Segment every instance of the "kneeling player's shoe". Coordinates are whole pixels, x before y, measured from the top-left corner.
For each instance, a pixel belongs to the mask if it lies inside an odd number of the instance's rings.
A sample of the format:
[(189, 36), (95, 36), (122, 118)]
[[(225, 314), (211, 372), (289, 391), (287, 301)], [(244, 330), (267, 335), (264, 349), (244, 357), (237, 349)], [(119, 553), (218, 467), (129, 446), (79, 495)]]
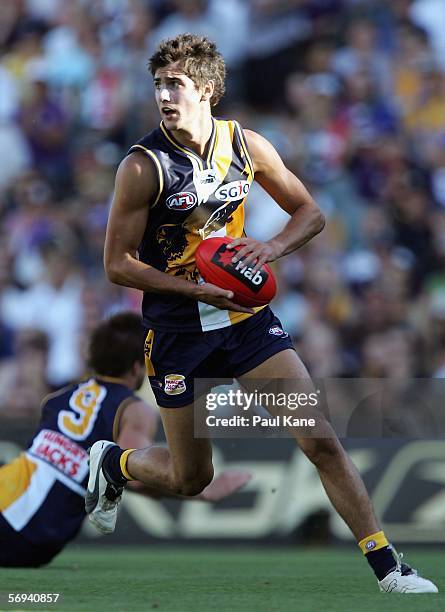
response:
[(402, 553), (398, 554), (393, 547), (393, 550), (397, 564), (395, 569), (388, 574), (380, 581), (378, 581), (380, 591), (387, 593), (438, 593), (438, 589), (434, 583), (427, 579), (425, 579), (418, 575), (417, 570), (412, 569), (409, 565), (401, 562), (403, 555)]
[(85, 500), (85, 508), (90, 521), (101, 534), (109, 534), (113, 532), (115, 528), (117, 517), (118, 505), (121, 500), (123, 487), (107, 480), (102, 466), (104, 459), (112, 447), (117, 445), (109, 441), (102, 440), (93, 444), (89, 452), (89, 465), (90, 471)]

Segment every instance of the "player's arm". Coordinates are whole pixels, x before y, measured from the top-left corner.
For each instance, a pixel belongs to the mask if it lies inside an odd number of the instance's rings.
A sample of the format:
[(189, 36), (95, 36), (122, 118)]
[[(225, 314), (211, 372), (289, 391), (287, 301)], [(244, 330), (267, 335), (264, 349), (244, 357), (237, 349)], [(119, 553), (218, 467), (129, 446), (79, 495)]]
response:
[(240, 238), (232, 242), (230, 246), (245, 245), (237, 252), (235, 260), (242, 259), (247, 264), (256, 260), (255, 270), (260, 268), (263, 263), (274, 260), (295, 250), (303, 245), (316, 235), (323, 229), (325, 222), (324, 217), (319, 208), (300, 180), (286, 167), (275, 149), (270, 142), (260, 135), (250, 130), (244, 130), (252, 160), (255, 173), (255, 179), (275, 201), (275, 202), (292, 217), (280, 233), (264, 243), (248, 237)]
[(200, 285), (162, 272), (140, 261), (136, 255), (149, 219), (149, 207), (156, 197), (158, 189), (158, 179), (154, 163), (143, 152), (133, 152), (122, 161), (116, 174), (115, 190), (106, 232), (104, 258), (104, 266), (108, 279), (114, 283), (150, 292), (181, 294), (193, 299), (210, 303), (220, 308), (243, 312), (250, 312), (250, 310), (235, 304), (231, 300), (233, 293), (209, 284)]
[[(158, 414), (147, 404), (139, 399), (127, 405), (120, 416), (118, 425), (117, 444), (122, 448), (147, 448), (153, 444), (159, 420)], [(217, 501), (237, 491), (251, 479), (250, 471), (225, 471), (218, 476), (198, 495), (190, 498), (178, 495), (171, 495), (174, 497), (211, 502)], [(165, 497), (165, 493), (149, 487), (138, 481), (130, 481), (127, 486), (129, 490), (155, 499)]]

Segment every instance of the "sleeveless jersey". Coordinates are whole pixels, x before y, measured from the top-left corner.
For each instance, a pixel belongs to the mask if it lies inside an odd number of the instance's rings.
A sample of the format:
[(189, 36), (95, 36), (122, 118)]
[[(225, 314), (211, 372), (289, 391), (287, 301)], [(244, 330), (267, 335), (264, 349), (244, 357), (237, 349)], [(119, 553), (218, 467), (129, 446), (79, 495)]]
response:
[[(201, 241), (209, 237), (226, 236), (237, 238), (244, 235), (244, 206), (254, 175), (253, 166), (241, 127), (234, 121), (212, 119), (213, 127), (205, 158), (201, 158), (193, 151), (177, 142), (161, 121), (160, 127), (151, 132), (130, 148), (129, 153), (139, 151), (150, 157), (158, 172), (158, 193), (150, 208), (147, 226), (138, 250), (140, 260), (165, 273), (198, 283), (202, 281), (195, 265), (195, 252)], [(253, 315), (223, 310), (179, 295), (145, 292), (142, 306), (144, 325), (154, 330), (181, 332), (207, 331), (231, 325)]]
[(84, 500), (88, 476), (88, 448), (96, 441), (102, 439), (113, 440), (113, 427), (118, 410), (136, 397), (128, 388), (109, 379), (98, 377), (65, 388), (47, 397), (43, 402), (41, 419), (37, 430), (27, 450), (12, 462), (0, 468), (0, 513), (13, 529), (34, 545), (61, 548), (76, 535), (85, 517)]

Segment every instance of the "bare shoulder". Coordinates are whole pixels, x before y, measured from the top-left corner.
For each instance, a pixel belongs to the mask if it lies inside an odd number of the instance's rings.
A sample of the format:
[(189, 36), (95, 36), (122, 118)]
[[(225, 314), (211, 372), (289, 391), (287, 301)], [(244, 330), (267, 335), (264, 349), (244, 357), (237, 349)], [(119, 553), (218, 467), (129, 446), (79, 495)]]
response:
[(152, 199), (157, 192), (158, 188), (158, 177), (154, 162), (151, 158), (142, 152), (136, 151), (131, 153), (122, 160), (118, 168), (116, 176), (116, 192), (121, 195), (126, 195), (129, 201), (138, 202), (141, 198), (146, 202)]
[(269, 147), (273, 148), (271, 144), (268, 140), (258, 133), (252, 130), (248, 129), (243, 130), (249, 149), (249, 150), (252, 155), (256, 153), (261, 153)]
[(279, 155), (273, 145), (264, 137), (255, 131), (248, 129), (244, 129), (244, 133), (252, 160), (254, 164), (255, 172), (260, 173), (270, 171), (283, 166), (283, 163)]
[(136, 399), (127, 404), (120, 419), (116, 440), (118, 444), (124, 448), (142, 448), (151, 444), (155, 436), (158, 424), (158, 415), (156, 411), (144, 401)]
[(150, 425), (154, 420), (157, 421), (157, 412), (143, 400), (136, 399), (127, 405), (121, 418), (123, 424), (130, 424), (135, 427), (145, 428), (145, 426)]

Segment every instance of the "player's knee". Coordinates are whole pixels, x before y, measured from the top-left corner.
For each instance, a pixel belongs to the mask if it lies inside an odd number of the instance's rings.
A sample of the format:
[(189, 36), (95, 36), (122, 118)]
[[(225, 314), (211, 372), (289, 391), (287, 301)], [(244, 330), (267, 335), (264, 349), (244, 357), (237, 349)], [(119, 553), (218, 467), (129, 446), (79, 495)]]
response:
[(307, 438), (301, 446), (303, 451), (307, 457), (315, 466), (319, 467), (327, 464), (331, 462), (335, 463), (336, 459), (341, 458), (344, 453), (343, 448), (337, 438)]
[(208, 484), (212, 481), (214, 472), (213, 471), (213, 466), (201, 467), (199, 470), (182, 474), (176, 481), (176, 490), (180, 495), (193, 496), (200, 494)]

